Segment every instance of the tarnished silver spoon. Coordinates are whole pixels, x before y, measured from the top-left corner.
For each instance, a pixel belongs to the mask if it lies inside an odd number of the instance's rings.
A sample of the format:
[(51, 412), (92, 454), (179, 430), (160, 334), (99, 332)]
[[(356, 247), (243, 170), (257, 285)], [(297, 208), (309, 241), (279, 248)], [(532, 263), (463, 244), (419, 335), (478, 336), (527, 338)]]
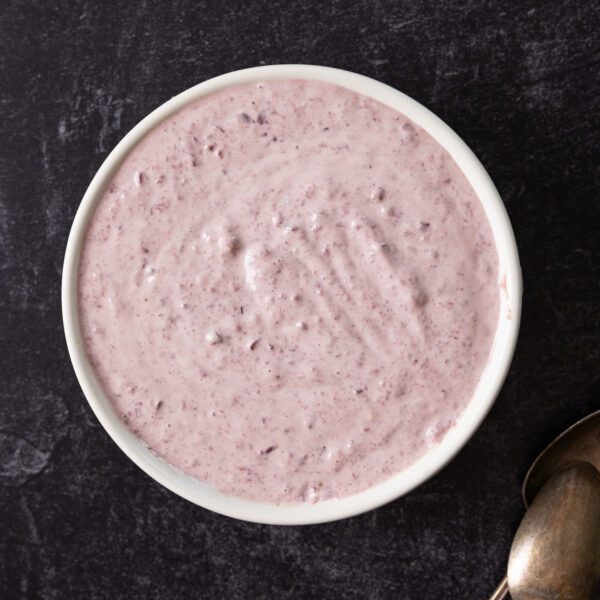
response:
[(535, 497), (519, 527), (512, 544), (508, 565), (508, 587), (513, 600), (589, 600), (599, 592), (600, 572), (600, 475), (594, 466), (584, 462), (575, 462), (562, 468), (552, 476)]
[[(588, 600), (594, 592), (594, 584), (587, 588), (572, 589), (571, 595), (561, 595), (561, 590), (556, 588), (557, 581), (563, 581), (562, 585), (567, 586), (577, 579), (582, 580), (577, 564), (584, 565), (591, 581), (600, 581), (600, 566), (597, 560), (589, 560), (591, 547), (600, 549), (600, 480), (597, 472), (600, 468), (600, 410), (578, 422), (561, 434), (538, 456), (526, 475), (522, 489), (523, 498), (526, 508), (535, 498), (537, 507), (532, 517), (527, 513), (514, 541), (509, 561), (509, 576), (497, 588), (489, 600), (500, 600), (508, 596), (509, 590), (514, 600), (561, 599)], [(534, 555), (548, 574), (546, 590), (538, 580), (536, 595), (531, 591), (524, 592), (526, 581), (537, 581), (534, 577), (535, 569), (532, 562)], [(560, 540), (580, 540), (580, 546), (575, 543), (568, 548), (559, 548)], [(514, 570), (511, 578), (511, 564), (528, 564), (529, 571), (524, 567)], [(585, 513), (584, 522), (572, 515)], [(524, 559), (526, 549), (531, 553), (530, 558)], [(591, 466), (572, 465), (583, 462)], [(556, 528), (553, 532), (548, 532), (549, 527)], [(522, 584), (517, 584), (517, 573)], [(571, 465), (565, 472), (560, 469)], [(583, 529), (581, 523), (589, 523)], [(545, 550), (541, 547), (550, 544)]]

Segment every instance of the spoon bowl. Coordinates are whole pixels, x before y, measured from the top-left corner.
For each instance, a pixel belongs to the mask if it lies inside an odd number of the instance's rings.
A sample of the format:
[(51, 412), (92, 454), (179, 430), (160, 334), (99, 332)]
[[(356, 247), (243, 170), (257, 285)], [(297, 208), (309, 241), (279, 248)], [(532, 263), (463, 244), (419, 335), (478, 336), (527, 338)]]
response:
[(560, 468), (574, 461), (583, 461), (592, 465), (600, 472), (600, 411), (596, 411), (577, 422), (562, 433), (538, 456), (526, 474), (522, 489), (522, 493), (525, 506), (529, 505), (547, 480)]
[[(541, 501), (543, 509), (536, 509), (533, 517), (524, 516), (521, 527), (527, 522), (528, 537), (531, 537), (532, 523), (541, 529), (554, 527), (562, 530), (545, 534), (555, 537), (535, 539), (553, 539), (553, 551), (560, 555), (568, 550), (558, 545), (558, 539), (567, 539), (579, 526), (563, 519), (550, 520), (547, 516), (543, 518), (536, 513), (550, 511), (548, 507), (551, 502), (555, 504), (554, 510), (570, 510), (580, 502), (582, 511), (588, 511), (591, 519), (595, 519), (593, 503), (589, 498), (595, 498), (595, 485), (589, 478), (589, 468), (600, 473), (600, 410), (583, 418), (567, 429), (551, 442), (538, 456), (526, 474), (522, 488), (522, 496), (526, 508), (536, 500), (538, 494), (544, 494)], [(586, 552), (590, 542), (586, 536), (593, 533), (596, 546), (600, 547), (600, 523), (585, 530), (580, 546), (572, 543), (571, 555), (587, 565), (586, 570), (596, 581), (600, 580), (600, 567), (592, 567), (585, 562), (587, 557), (581, 558), (581, 552)], [(517, 595), (506, 576), (489, 599), (500, 600), (507, 597), (510, 589), (511, 594), (524, 600), (573, 598), (579, 600), (589, 600), (590, 595), (569, 596), (553, 595)], [(556, 480), (552, 477), (571, 465), (585, 463), (586, 467), (575, 467), (570, 471), (573, 481), (568, 485), (562, 477)], [(569, 492), (569, 497), (564, 499), (565, 505), (560, 509), (561, 503), (560, 496), (568, 490), (574, 490), (578, 481), (582, 496), (578, 501), (576, 493)], [(511, 552), (511, 558), (517, 544), (520, 548), (518, 556), (524, 556), (523, 549), (518, 542), (517, 536), (524, 535), (519, 527)], [(600, 496), (598, 496), (598, 510), (600, 510)], [(586, 470), (587, 476), (581, 471)], [(527, 560), (524, 564), (530, 564)]]
[(542, 488), (536, 496), (521, 523), (512, 544), (508, 566), (508, 587), (513, 600), (590, 600), (598, 589), (597, 585), (600, 578), (600, 476), (595, 467), (585, 462), (573, 462), (559, 469)]

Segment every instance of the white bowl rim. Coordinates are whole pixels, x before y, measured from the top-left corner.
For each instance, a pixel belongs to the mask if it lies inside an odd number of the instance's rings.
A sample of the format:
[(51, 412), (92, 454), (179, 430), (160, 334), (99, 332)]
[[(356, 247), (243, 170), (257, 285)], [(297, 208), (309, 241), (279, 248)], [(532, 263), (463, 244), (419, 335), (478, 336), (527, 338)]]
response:
[[(362, 75), (330, 67), (296, 64), (282, 64), (255, 67), (227, 73), (194, 86), (164, 103), (142, 120), (123, 138), (106, 159), (90, 183), (74, 219), (66, 248), (62, 278), (62, 304), (64, 328), (68, 349), (77, 378), (92, 409), (105, 430), (127, 456), (145, 472), (168, 489), (198, 505), (224, 515), (256, 523), (296, 525), (328, 522), (356, 515), (383, 505), (409, 492), (430, 478), (450, 461), (474, 434), (492, 407), (507, 374), (517, 341), (521, 311), (522, 279), (516, 243), (509, 219), (499, 194), (483, 166), (459, 136), (439, 118), (415, 100), (387, 85)], [(228, 87), (262, 81), (291, 79), (321, 81), (344, 87), (370, 97), (399, 111), (425, 130), (445, 148), (467, 177), (481, 202), (492, 229), (498, 253), (501, 283), (499, 323), (489, 361), (471, 401), (444, 439), (405, 470), (358, 494), (314, 503), (282, 504), (252, 501), (227, 495), (182, 473), (152, 453), (124, 424), (114, 411), (97, 379), (85, 353), (79, 326), (77, 292), (80, 253), (86, 229), (98, 199), (128, 153), (151, 129), (190, 102)]]

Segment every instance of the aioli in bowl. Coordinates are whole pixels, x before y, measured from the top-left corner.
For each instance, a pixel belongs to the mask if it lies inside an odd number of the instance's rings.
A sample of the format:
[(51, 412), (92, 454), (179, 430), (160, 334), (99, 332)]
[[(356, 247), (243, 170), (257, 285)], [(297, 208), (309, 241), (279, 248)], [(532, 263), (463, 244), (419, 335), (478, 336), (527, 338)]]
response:
[(157, 454), (178, 469), (232, 496), (272, 502), (310, 502), (353, 495), (401, 472), (442, 441), (471, 400), (492, 349), (499, 313), (498, 258), (490, 223), (470, 183), (444, 147), (402, 113), (361, 94), (323, 82), (285, 79), (230, 87), (191, 103), (152, 129), (129, 153), (99, 200), (87, 230), (80, 263), (79, 307), (85, 351), (112, 405), (131, 430)]

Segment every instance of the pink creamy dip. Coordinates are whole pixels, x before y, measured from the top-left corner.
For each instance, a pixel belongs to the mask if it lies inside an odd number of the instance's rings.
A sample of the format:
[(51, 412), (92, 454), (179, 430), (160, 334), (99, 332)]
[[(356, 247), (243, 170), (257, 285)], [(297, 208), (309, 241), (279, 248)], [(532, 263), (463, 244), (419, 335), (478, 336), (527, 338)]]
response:
[(112, 404), (128, 425), (155, 453), (181, 470), (229, 494), (267, 501), (314, 501), (357, 493), (403, 470), (440, 441), (470, 401), (490, 352), (499, 315), (497, 254), (488, 222), (476, 194), (444, 148), (402, 114), (362, 95), (321, 82), (273, 81), (231, 88), (193, 103), (159, 125), (131, 152), (99, 202), (89, 226), (81, 260), (79, 291), (81, 325), (89, 358)]

